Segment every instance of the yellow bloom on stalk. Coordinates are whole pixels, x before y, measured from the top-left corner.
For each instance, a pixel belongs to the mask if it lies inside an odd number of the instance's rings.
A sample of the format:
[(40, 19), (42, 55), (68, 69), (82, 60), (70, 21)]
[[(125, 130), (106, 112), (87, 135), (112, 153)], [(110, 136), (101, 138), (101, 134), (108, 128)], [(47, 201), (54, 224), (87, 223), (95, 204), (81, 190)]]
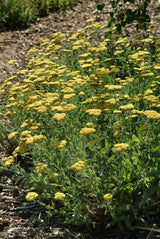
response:
[(10, 156), (3, 159), (3, 160), (6, 166), (13, 164), (15, 160), (13, 156)]
[(121, 114), (123, 112), (119, 110), (114, 110), (113, 113), (117, 114)]
[(121, 85), (105, 85), (104, 87), (111, 91), (121, 90), (123, 86)]
[(11, 60), (6, 63), (9, 65), (11, 65), (17, 61), (15, 60)]
[(126, 110), (133, 110), (134, 108), (133, 104), (128, 104), (126, 105), (120, 106), (119, 109)]
[(46, 139), (46, 136), (40, 135), (36, 135), (34, 136), (33, 137), (33, 142), (36, 143), (42, 140), (42, 139)]
[(57, 120), (58, 121), (63, 121), (66, 115), (66, 113), (56, 113), (52, 118)]
[(127, 149), (129, 146), (129, 144), (125, 143), (118, 143), (120, 144), (115, 144), (114, 146), (114, 150), (117, 152), (121, 152), (127, 150)]
[(57, 147), (60, 149), (63, 149), (67, 143), (67, 141), (65, 140), (63, 140), (59, 142)]
[(48, 111), (48, 107), (44, 106), (38, 106), (40, 107), (36, 108), (36, 110), (39, 114), (43, 114), (46, 113), (47, 109)]
[(148, 39), (142, 39), (141, 42), (148, 43), (152, 42), (154, 40), (150, 38), (146, 38)]
[(87, 20), (86, 19), (86, 23), (92, 24), (94, 21), (94, 19), (92, 18)]
[(82, 128), (80, 132), (81, 135), (86, 135), (94, 133), (96, 130), (93, 128)]
[(156, 112), (158, 111), (150, 110), (146, 110), (148, 111), (144, 111), (143, 113), (147, 118), (152, 120), (157, 119), (157, 120), (160, 119), (160, 113)]
[(35, 192), (29, 192), (26, 196), (26, 200), (28, 201), (32, 201), (39, 196), (38, 195), (36, 192)]
[(75, 163), (71, 166), (71, 169), (76, 171), (80, 171), (84, 168), (85, 162), (83, 161), (79, 161)]
[(113, 137), (117, 137), (117, 138), (121, 136), (121, 130), (116, 130), (114, 134), (113, 133)]
[(18, 133), (18, 131), (14, 132), (13, 132), (8, 135), (8, 139), (10, 140), (15, 137)]
[(66, 197), (66, 195), (64, 193), (58, 192), (56, 193), (55, 194), (54, 199), (62, 199)]
[(120, 54), (124, 52), (124, 50), (118, 50), (114, 52), (114, 54), (115, 56)]
[(82, 91), (81, 91), (77, 94), (81, 96), (85, 95), (86, 94)]
[(100, 109), (89, 109), (84, 112), (87, 113), (92, 116), (99, 116), (101, 114), (102, 110)]
[(77, 94), (74, 93), (70, 94), (66, 94), (62, 97), (67, 100), (70, 99), (76, 95)]
[(79, 56), (79, 57), (84, 58), (86, 58), (92, 54), (90, 53), (85, 53), (80, 55)]
[(58, 173), (54, 173), (50, 175), (49, 174), (49, 179), (56, 179), (54, 178), (58, 177), (59, 174)]
[(63, 110), (66, 112), (70, 112), (78, 107), (72, 104), (68, 104), (66, 105), (65, 105)]
[(89, 122), (85, 124), (87, 125), (86, 126), (90, 127), (94, 124), (90, 122)]
[(152, 72), (148, 72), (150, 73), (145, 73), (140, 76), (144, 77), (150, 77), (154, 76), (154, 73)]
[(109, 200), (113, 198), (113, 195), (110, 193), (106, 194), (102, 197), (106, 200)]
[(35, 170), (36, 172), (37, 173), (41, 173), (47, 166), (47, 164), (39, 163)]

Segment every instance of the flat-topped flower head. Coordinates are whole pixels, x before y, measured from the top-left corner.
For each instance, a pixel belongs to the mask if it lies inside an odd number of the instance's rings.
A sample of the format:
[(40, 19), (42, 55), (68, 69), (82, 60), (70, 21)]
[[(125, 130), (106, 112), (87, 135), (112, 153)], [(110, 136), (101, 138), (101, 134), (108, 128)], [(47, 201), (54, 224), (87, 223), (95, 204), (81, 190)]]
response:
[(71, 169), (76, 171), (80, 171), (84, 168), (85, 162), (83, 161), (79, 161), (75, 163), (71, 166)]
[(35, 192), (29, 192), (26, 196), (26, 200), (28, 201), (32, 201), (39, 196), (38, 195), (36, 192)]
[(80, 132), (81, 135), (88, 135), (94, 133), (96, 130), (93, 128), (82, 128)]
[(89, 109), (85, 111), (87, 113), (92, 116), (99, 116), (101, 114), (102, 110), (100, 109)]
[(117, 152), (121, 152), (127, 150), (127, 149), (129, 146), (129, 144), (125, 143), (118, 143), (120, 144), (115, 144), (114, 146), (114, 150)]
[(64, 193), (58, 192), (56, 193), (55, 194), (54, 199), (62, 199), (66, 197), (66, 195)]
[(106, 200), (109, 200), (113, 198), (113, 195), (110, 193), (106, 194), (102, 197)]

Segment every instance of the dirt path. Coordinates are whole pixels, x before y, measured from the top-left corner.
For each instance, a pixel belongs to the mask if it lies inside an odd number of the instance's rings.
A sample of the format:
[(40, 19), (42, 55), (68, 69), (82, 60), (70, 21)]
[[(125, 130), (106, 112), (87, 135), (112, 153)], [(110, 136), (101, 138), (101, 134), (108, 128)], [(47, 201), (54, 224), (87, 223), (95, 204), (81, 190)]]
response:
[[(40, 43), (40, 38), (49, 39), (52, 33), (59, 31), (66, 34), (67, 38), (69, 36), (77, 30), (85, 26), (85, 21), (90, 18), (94, 18), (95, 22), (99, 22), (106, 24), (109, 18), (110, 6), (107, 4), (103, 13), (97, 13), (94, 0), (78, 0), (77, 5), (72, 8), (54, 13), (42, 19), (38, 19), (36, 23), (31, 25), (31, 27), (22, 31), (0, 31), (0, 82), (2, 83), (6, 78), (11, 76), (20, 70), (26, 67), (28, 60), (25, 53), (32, 47), (39, 47)], [(38, 211), (35, 204), (32, 208), (26, 208), (31, 204), (26, 204), (23, 197), (20, 196), (21, 188), (17, 188), (13, 187), (15, 179), (14, 174), (3, 171), (0, 170), (0, 238), (33, 238), (38, 239), (43, 238), (47, 239), (56, 238), (67, 238), (65, 239), (74, 238), (85, 239), (94, 238), (88, 231), (78, 232), (74, 230), (65, 229), (56, 225), (56, 220), (51, 226), (45, 227), (40, 224), (28, 221), (32, 214), (38, 218), (43, 220), (43, 213), (40, 208)], [(156, 0), (149, 6), (149, 11), (151, 19), (151, 23), (155, 25), (155, 31), (160, 33), (160, 3)], [(6, 64), (6, 62), (12, 59), (16, 60), (15, 68)]]

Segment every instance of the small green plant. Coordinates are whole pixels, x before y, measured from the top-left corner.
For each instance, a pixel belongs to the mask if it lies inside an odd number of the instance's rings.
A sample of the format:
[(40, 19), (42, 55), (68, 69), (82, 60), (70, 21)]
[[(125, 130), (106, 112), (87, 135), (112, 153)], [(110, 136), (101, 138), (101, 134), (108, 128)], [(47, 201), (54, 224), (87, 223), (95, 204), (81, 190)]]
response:
[(33, 48), (28, 51), (29, 62), (26, 70), (20, 71), (16, 75), (6, 79), (0, 90), (1, 96), (1, 123), (7, 127), (7, 136), (13, 150), (9, 156), (4, 159), (4, 167), (15, 167), (25, 180), (25, 196), (28, 201), (36, 200), (40, 204), (44, 206), (48, 214), (56, 217), (65, 223), (77, 225), (91, 225), (95, 227), (108, 228), (117, 224), (122, 230), (126, 227), (132, 229), (136, 222), (146, 222), (155, 209), (159, 211), (160, 194), (159, 173), (160, 163), (159, 159), (160, 147), (160, 107), (159, 94), (160, 86), (159, 81), (160, 77), (159, 73), (160, 67), (159, 38), (152, 37), (140, 40), (136, 43), (129, 42), (127, 38), (116, 38), (115, 27), (108, 28), (89, 19), (85, 27), (79, 30), (68, 39), (61, 32), (53, 33), (51, 41), (44, 39), (40, 39), (40, 50)]
[(48, 14), (55, 9), (58, 9), (67, 7), (71, 7), (75, 2), (74, 0), (21, 0), (23, 1), (15, 0), (2, 0), (0, 3), (0, 22), (1, 26), (2, 24), (13, 29), (17, 29), (24, 28), (29, 26), (31, 22), (34, 22), (37, 18), (38, 16), (42, 17)]

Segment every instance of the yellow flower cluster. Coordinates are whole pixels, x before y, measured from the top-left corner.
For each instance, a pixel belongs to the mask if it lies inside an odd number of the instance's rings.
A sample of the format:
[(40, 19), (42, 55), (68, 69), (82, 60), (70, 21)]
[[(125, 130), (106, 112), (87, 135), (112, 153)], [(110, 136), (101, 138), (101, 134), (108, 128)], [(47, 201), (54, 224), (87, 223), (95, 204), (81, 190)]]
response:
[(56, 146), (60, 149), (63, 149), (67, 143), (67, 141), (65, 140), (61, 140), (63, 141), (58, 142), (58, 146)]
[(86, 135), (94, 133), (96, 130), (93, 128), (82, 128), (80, 132), (81, 135)]
[(110, 193), (106, 194), (102, 197), (106, 200), (109, 200), (113, 198), (113, 195)]
[(92, 116), (97, 116), (101, 115), (102, 110), (100, 109), (89, 109), (85, 111), (87, 113)]
[(54, 178), (58, 177), (59, 174), (58, 173), (54, 173), (49, 175), (49, 179), (56, 179)]
[(15, 162), (15, 158), (12, 156), (10, 156), (3, 159), (3, 160), (6, 166), (13, 164)]
[(80, 171), (84, 168), (85, 162), (83, 161), (79, 161), (75, 163), (71, 166), (71, 169), (76, 171)]
[(121, 152), (127, 150), (127, 149), (129, 146), (129, 144), (125, 143), (118, 143), (120, 144), (115, 144), (114, 146), (114, 150), (117, 152)]
[(39, 174), (40, 173), (48, 166), (47, 164), (39, 163), (37, 167), (35, 168), (35, 172)]
[(66, 197), (66, 195), (64, 193), (58, 192), (56, 193), (55, 194), (54, 199), (58, 199), (56, 200), (61, 199), (62, 199)]
[(26, 196), (26, 200), (28, 201), (32, 201), (38, 197), (39, 195), (35, 192), (29, 192)]

